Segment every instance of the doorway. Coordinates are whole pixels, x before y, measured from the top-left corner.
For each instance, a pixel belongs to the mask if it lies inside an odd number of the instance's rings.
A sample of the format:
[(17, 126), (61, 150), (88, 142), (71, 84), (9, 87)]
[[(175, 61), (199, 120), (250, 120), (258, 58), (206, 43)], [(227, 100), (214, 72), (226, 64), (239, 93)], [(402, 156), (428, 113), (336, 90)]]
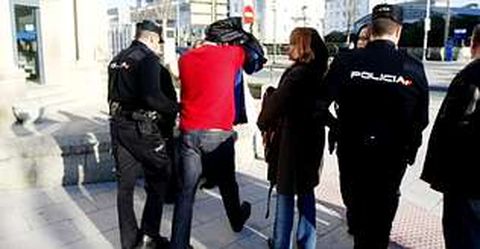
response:
[(16, 4), (14, 0), (13, 6), (14, 20), (14, 30), (16, 46), (16, 57), (17, 65), (26, 72), (27, 80), (38, 83), (42, 83), (43, 75), (43, 63), (40, 34), (40, 28), (39, 21), (40, 23), (39, 7), (35, 6), (20, 4)]

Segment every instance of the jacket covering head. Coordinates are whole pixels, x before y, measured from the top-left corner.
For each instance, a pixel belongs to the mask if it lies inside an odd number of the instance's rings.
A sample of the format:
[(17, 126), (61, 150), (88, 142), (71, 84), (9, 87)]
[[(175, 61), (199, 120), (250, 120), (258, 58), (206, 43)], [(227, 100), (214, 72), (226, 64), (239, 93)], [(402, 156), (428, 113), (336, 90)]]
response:
[(241, 44), (249, 39), (246, 32), (243, 29), (240, 17), (232, 17), (234, 18), (229, 18), (217, 21), (209, 25), (205, 31), (205, 35), (206, 35), (205, 39), (212, 42), (219, 43), (230, 43), (228, 44), (234, 43)]
[(244, 64), (244, 71), (249, 74), (260, 71), (267, 60), (264, 52), (259, 41), (252, 34), (245, 31), (242, 26), (242, 21), (240, 17), (233, 17), (214, 22), (208, 26), (205, 32), (205, 40), (216, 43), (234, 45), (242, 45), (247, 55)]

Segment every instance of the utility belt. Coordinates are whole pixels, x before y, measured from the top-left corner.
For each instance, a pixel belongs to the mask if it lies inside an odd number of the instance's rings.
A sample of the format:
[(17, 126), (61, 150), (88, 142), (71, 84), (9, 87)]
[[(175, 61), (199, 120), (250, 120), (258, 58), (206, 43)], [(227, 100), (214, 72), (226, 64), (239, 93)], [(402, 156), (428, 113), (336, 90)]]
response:
[(162, 115), (156, 111), (150, 110), (146, 110), (140, 107), (136, 106), (129, 105), (125, 105), (115, 101), (111, 101), (109, 105), (110, 107), (110, 115), (113, 117), (122, 117), (127, 118), (131, 120), (146, 121), (148, 120), (153, 121), (161, 121), (162, 117)]
[(160, 132), (158, 124), (162, 120), (162, 116), (156, 111), (147, 110), (143, 109), (133, 109), (128, 108), (126, 109), (118, 102), (110, 102), (110, 114), (113, 119), (119, 118), (122, 119), (135, 122), (139, 131), (143, 135), (149, 135)]

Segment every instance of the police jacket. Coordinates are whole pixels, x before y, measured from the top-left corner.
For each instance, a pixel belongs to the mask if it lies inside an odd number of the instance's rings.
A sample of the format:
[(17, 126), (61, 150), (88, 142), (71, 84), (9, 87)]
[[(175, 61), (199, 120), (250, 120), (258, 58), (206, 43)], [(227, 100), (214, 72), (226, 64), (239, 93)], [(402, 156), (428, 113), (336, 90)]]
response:
[(325, 84), (327, 96), (325, 98), (327, 107), (333, 100), (337, 105), (338, 129), (339, 133), (338, 144), (344, 148), (354, 149), (358, 146), (373, 145), (386, 151), (398, 153), (409, 163), (413, 163), (418, 148), (422, 140), (422, 132), (428, 123), (428, 85), (423, 66), (420, 62), (404, 52), (398, 50), (393, 42), (382, 40), (377, 40), (369, 43), (366, 48), (353, 50), (341, 53), (335, 58), (327, 75)]
[(431, 133), (423, 172), (421, 178), (432, 185), (431, 187), (442, 192), (454, 192), (473, 198), (480, 198), (480, 166), (478, 162), (478, 152), (480, 137), (480, 58), (472, 62), (456, 75), (451, 84), (437, 116), (434, 126)]
[(131, 111), (141, 109), (156, 111), (165, 116), (174, 117), (178, 111), (179, 107), (176, 101), (176, 95), (169, 72), (159, 62), (159, 57), (144, 44), (138, 41), (133, 41), (130, 47), (122, 51), (110, 62), (108, 70), (109, 80), (108, 98), (109, 102), (115, 101), (121, 103), (122, 109)]

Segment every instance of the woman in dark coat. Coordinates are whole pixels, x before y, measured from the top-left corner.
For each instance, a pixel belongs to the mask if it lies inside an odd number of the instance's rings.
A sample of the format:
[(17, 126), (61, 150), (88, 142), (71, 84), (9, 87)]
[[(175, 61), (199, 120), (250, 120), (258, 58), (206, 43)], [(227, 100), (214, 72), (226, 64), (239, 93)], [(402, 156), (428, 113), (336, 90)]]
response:
[(453, 80), (444, 99), (431, 132), (423, 170), (421, 178), (428, 183), (436, 190), (443, 193), (443, 231), (445, 239), (445, 248), (450, 249), (480, 249), (480, 164), (478, 160), (480, 133), (480, 23), (472, 31), (471, 52), (473, 61), (458, 73)]
[(315, 29), (309, 28), (297, 28), (291, 33), (289, 56), (294, 63), (283, 74), (277, 89), (270, 88), (266, 91), (270, 93), (264, 100), (263, 106), (257, 123), (261, 131), (265, 131), (275, 129), (275, 135), (278, 142), (277, 156), (273, 159), (277, 169), (274, 176), (277, 187), (277, 200), (273, 239), (273, 249), (291, 249), (291, 233), (293, 225), (294, 209), (294, 198), (297, 194), (297, 207), (300, 215), (297, 232), (297, 240), (298, 248), (313, 249), (316, 243), (315, 223), (315, 203), (314, 188), (319, 182), (319, 170), (322, 160), (325, 138), (325, 133), (320, 114), (316, 107), (322, 80), (327, 68), (328, 53), (324, 43)]

